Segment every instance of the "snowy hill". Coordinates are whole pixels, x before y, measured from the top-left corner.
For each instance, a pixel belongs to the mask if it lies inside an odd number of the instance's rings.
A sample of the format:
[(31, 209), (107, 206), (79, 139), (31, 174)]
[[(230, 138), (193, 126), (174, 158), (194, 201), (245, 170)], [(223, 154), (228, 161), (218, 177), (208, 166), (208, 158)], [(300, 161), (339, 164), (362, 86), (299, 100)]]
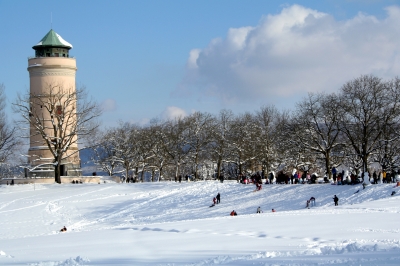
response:
[[(335, 186), (327, 184), (303, 185), (264, 185), (261, 191), (254, 192), (254, 186), (228, 182), (207, 181), (203, 182), (176, 183), (172, 182), (123, 184), (71, 184), (0, 186), (0, 265), (220, 265), (325, 265), (329, 264), (348, 265), (397, 265), (400, 258), (400, 189), (392, 184), (369, 185), (364, 191), (361, 186)], [(312, 195), (316, 198), (316, 207), (305, 208), (306, 202)], [(221, 203), (211, 208), (212, 199), (219, 192), (221, 196)], [(332, 199), (335, 194), (339, 197), (339, 206), (335, 207)], [(239, 214), (235, 218), (228, 215), (233, 209)], [(58, 232), (64, 225), (69, 229), (66, 233)], [(260, 214), (255, 214), (258, 206), (264, 211)], [(392, 190), (398, 192), (391, 197)], [(273, 207), (277, 212), (271, 213)]]

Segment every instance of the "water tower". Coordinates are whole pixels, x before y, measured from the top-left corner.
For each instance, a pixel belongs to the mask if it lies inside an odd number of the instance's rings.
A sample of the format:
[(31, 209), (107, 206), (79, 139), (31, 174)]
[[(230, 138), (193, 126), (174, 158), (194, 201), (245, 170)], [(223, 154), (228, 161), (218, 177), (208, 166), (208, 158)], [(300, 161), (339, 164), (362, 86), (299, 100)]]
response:
[[(32, 47), (35, 51), (35, 56), (28, 59), (28, 68), (30, 79), (30, 94), (35, 96), (40, 95), (45, 98), (50, 84), (57, 84), (61, 86), (75, 90), (76, 83), (75, 78), (77, 69), (75, 58), (70, 57), (69, 53), (72, 45), (63, 39), (61, 36), (51, 29), (40, 41), (40, 42)], [(31, 125), (30, 130), (30, 145), (28, 153), (28, 161), (31, 166), (29, 171), (25, 172), (27, 176), (43, 176), (54, 177), (54, 168), (53, 164), (54, 157), (45, 142), (42, 136)], [(62, 160), (61, 171), (61, 176), (74, 176), (81, 175), (80, 165), (80, 161), (77, 142), (69, 147), (68, 151)], [(43, 119), (46, 129), (51, 134), (51, 129), (50, 114), (47, 109), (40, 106), (34, 110)]]

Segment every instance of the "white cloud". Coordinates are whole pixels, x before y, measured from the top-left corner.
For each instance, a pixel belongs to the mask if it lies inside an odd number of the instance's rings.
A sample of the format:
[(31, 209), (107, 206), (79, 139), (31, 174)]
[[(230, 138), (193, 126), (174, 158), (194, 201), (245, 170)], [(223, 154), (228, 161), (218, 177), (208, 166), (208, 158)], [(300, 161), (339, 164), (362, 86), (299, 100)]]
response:
[(178, 107), (173, 106), (169, 106), (162, 112), (161, 117), (164, 119), (169, 120), (167, 119), (172, 119), (182, 117), (188, 116), (187, 115), (186, 111)]
[(225, 39), (218, 38), (210, 41), (209, 45), (203, 49), (195, 49), (191, 51), (187, 64), (186, 75), (174, 94), (186, 95), (191, 94), (220, 98), (223, 102), (232, 102), (259, 99), (265, 97), (283, 98), (303, 93), (307, 91), (335, 91), (345, 82), (363, 74), (374, 74), (384, 78), (392, 78), (400, 74), (400, 13), (400, 8), (396, 6), (386, 8), (387, 16), (383, 19), (361, 13), (350, 19), (343, 21), (338, 21), (331, 15), (297, 5), (293, 5), (282, 9), (281, 13), (274, 15), (267, 15), (254, 27), (230, 28)]
[(103, 111), (112, 111), (116, 110), (116, 103), (114, 99), (108, 99), (104, 100), (101, 104), (101, 108), (102, 106)]

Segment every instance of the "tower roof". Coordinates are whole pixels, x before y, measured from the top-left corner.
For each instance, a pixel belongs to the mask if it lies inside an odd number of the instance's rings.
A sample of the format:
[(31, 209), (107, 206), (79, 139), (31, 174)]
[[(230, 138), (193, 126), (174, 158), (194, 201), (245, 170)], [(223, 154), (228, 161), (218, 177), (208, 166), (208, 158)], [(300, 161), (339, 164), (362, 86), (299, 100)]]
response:
[(50, 47), (64, 47), (70, 49), (73, 47), (71, 44), (64, 40), (61, 36), (51, 29), (40, 41), (40, 42), (31, 48), (35, 49), (41, 47), (47, 46)]

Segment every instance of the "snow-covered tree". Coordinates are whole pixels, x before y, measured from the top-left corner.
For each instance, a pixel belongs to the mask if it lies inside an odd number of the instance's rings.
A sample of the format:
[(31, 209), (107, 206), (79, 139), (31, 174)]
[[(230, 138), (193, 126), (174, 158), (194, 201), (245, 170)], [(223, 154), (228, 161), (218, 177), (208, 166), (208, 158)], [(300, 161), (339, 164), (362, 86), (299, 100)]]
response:
[(44, 144), (48, 149), (53, 157), (53, 161), (55, 168), (55, 181), (61, 184), (61, 175), (60, 168), (62, 161), (68, 159), (80, 150), (72, 150), (70, 146), (78, 146), (78, 142), (81, 137), (90, 135), (97, 129), (99, 124), (96, 118), (101, 115), (101, 110), (97, 103), (87, 97), (86, 91), (85, 87), (77, 88), (64, 86), (64, 84), (53, 83), (46, 84), (41, 93), (32, 93), (28, 92), (23, 95), (19, 94), (16, 100), (13, 104), (14, 111), (20, 115), (23, 120), (20, 121), (24, 126), (27, 122), (30, 126), (30, 136), (35, 136), (39, 135)]
[(246, 169), (253, 170), (254, 164), (257, 158), (258, 152), (259, 147), (257, 141), (257, 130), (254, 116), (249, 113), (245, 113), (234, 118), (231, 129), (229, 133), (229, 140), (231, 147), (232, 152), (228, 161), (229, 162), (233, 163), (237, 166), (239, 174), (244, 173)]
[(276, 163), (276, 144), (278, 140), (279, 136), (279, 132), (277, 130), (277, 119), (279, 112), (276, 107), (271, 105), (272, 106), (265, 106), (261, 107), (259, 111), (256, 112), (255, 123), (257, 132), (256, 136), (258, 139), (257, 141), (259, 146), (258, 153), (258, 159), (262, 167), (262, 171), (264, 176), (272, 170), (272, 166)]
[(92, 151), (90, 161), (94, 163), (99, 169), (105, 172), (110, 176), (120, 172), (118, 171), (119, 161), (117, 160), (115, 147), (117, 146), (115, 143), (114, 132), (112, 129), (108, 129), (102, 132), (101, 132), (90, 140), (90, 145), (89, 149)]
[(198, 174), (198, 169), (200, 164), (204, 163), (209, 157), (210, 152), (209, 151), (210, 146), (213, 140), (212, 137), (216, 128), (216, 123), (215, 119), (212, 115), (207, 113), (195, 112), (195, 113), (186, 118), (188, 127), (187, 136), (188, 142), (188, 146), (190, 150), (190, 156), (193, 167), (194, 176), (195, 180), (199, 178)]
[[(7, 120), (7, 117), (5, 111), (6, 102), (5, 93), (5, 88), (4, 84), (0, 84), (0, 164), (7, 162), (16, 150), (20, 147), (21, 143), (19, 136), (16, 135), (16, 127), (11, 127)], [(5, 165), (4, 167), (8, 169)]]
[(216, 172), (217, 177), (221, 176), (221, 171), (223, 163), (227, 161), (229, 157), (230, 151), (230, 147), (229, 132), (231, 132), (232, 123), (234, 118), (232, 111), (224, 109), (220, 111), (219, 115), (216, 122), (216, 127), (213, 133), (212, 141), (213, 140), (211, 149), (210, 151), (212, 160), (216, 162), (217, 167)]
[[(370, 75), (365, 75), (350, 81), (344, 84), (341, 89), (340, 107), (342, 107), (344, 112), (342, 118), (341, 129), (346, 136), (356, 155), (359, 156), (363, 163), (363, 172), (367, 172), (370, 161), (370, 156), (377, 151), (380, 146), (386, 128), (397, 122), (400, 114), (400, 95), (399, 78), (389, 82), (383, 82), (380, 78)], [(364, 180), (364, 182), (369, 182), (369, 180)]]
[(302, 149), (311, 153), (315, 153), (322, 160), (326, 173), (328, 173), (331, 178), (331, 167), (339, 162), (341, 158), (335, 151), (344, 146), (341, 136), (340, 126), (340, 120), (342, 116), (342, 112), (340, 106), (340, 102), (335, 94), (313, 93), (309, 93), (308, 96), (298, 103), (292, 117), (291, 132), (293, 133), (291, 140), (295, 145)]
[(187, 119), (185, 119), (180, 117), (173, 120), (167, 121), (164, 127), (163, 131), (165, 135), (165, 139), (162, 144), (164, 150), (168, 157), (169, 164), (174, 168), (174, 177), (176, 181), (180, 173), (182, 165), (187, 163), (190, 150), (188, 135), (188, 127), (189, 127)]

